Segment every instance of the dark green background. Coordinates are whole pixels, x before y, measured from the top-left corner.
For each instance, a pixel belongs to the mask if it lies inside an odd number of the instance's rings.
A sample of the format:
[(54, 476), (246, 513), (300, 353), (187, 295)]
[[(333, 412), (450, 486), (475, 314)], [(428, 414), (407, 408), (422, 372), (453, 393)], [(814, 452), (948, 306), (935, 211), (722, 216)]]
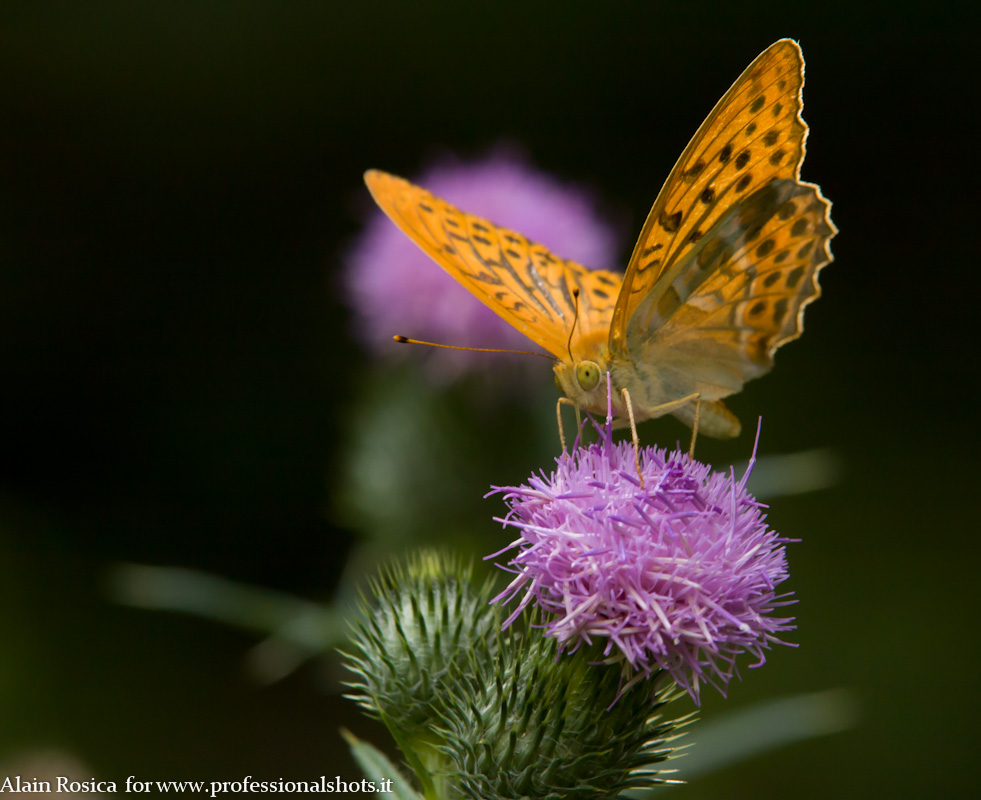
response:
[[(777, 652), (763, 671), (749, 671), (726, 702), (708, 697), (705, 716), (785, 694), (846, 686), (860, 699), (861, 722), (852, 732), (801, 744), (675, 792), (684, 797), (964, 796), (975, 786), (978, 538), (975, 386), (978, 248), (975, 24), (938, 4), (664, 3), (4, 3), (0, 22), (0, 758), (35, 745), (73, 750), (103, 777), (184, 778), (355, 776), (336, 730), (343, 724), (384, 741), (310, 666), (271, 688), (252, 685), (241, 668), (253, 637), (195, 619), (121, 608), (104, 596), (104, 569), (119, 561), (195, 567), (315, 599), (327, 599), (354, 537), (330, 512), (344, 472), (341, 448), (366, 385), (367, 359), (350, 337), (335, 282), (342, 254), (368, 207), (360, 173), (371, 166), (411, 175), (442, 147), (473, 156), (502, 139), (521, 142), (540, 167), (598, 188), (605, 205), (636, 231), (674, 160), (711, 107), (752, 58), (778, 37), (797, 38), (808, 61), (805, 116), (812, 129), (804, 175), (834, 201), (836, 262), (822, 274), (824, 297), (807, 312), (807, 335), (781, 352), (776, 373), (750, 385), (732, 404), (745, 421), (764, 415), (764, 454), (831, 446), (845, 464), (842, 482), (829, 491), (775, 500), (770, 517), (777, 530), (804, 540), (790, 551), (801, 648)], [(513, 480), (545, 464), (537, 448), (503, 474), (479, 458), (502, 434), (475, 412), (473, 503), (484, 518), (500, 511), (478, 499), (490, 483)], [(705, 457), (744, 458), (745, 437), (732, 445), (707, 445)], [(668, 423), (641, 429), (648, 440), (684, 435)]]

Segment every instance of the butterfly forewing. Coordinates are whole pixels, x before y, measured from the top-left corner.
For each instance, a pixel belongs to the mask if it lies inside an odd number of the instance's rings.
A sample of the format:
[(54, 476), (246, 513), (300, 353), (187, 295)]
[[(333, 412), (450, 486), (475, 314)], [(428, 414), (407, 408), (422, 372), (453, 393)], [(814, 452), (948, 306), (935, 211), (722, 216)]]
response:
[(620, 289), (621, 276), (607, 271), (593, 271), (555, 256), (545, 247), (530, 241), (523, 235), (462, 211), (427, 191), (400, 178), (377, 170), (365, 173), (365, 180), (377, 204), (410, 238), (475, 296), (508, 322), (557, 357), (565, 357), (578, 308), (579, 318), (575, 325), (576, 341), (602, 330), (604, 340), (609, 329), (613, 308)]
[(706, 237), (729, 210), (767, 183), (778, 178), (798, 179), (807, 129), (800, 116), (803, 61), (797, 43), (784, 39), (770, 46), (744, 72), (715, 107), (682, 154), (660, 192), (640, 234), (625, 275), (623, 289), (615, 310), (611, 333), (611, 347), (614, 352), (627, 353), (627, 328), (630, 318), (652, 291), (656, 293), (667, 285), (659, 281)]

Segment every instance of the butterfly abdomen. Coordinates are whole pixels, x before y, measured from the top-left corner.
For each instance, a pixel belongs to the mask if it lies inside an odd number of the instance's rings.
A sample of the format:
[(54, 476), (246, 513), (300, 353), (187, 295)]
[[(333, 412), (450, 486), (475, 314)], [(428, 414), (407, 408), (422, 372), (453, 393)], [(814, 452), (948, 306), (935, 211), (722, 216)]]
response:
[(740, 434), (741, 426), (739, 421), (718, 398), (733, 392), (722, 384), (708, 382), (698, 385), (688, 380), (683, 368), (665, 365), (661, 368), (647, 364), (633, 364), (614, 361), (610, 364), (615, 397), (625, 388), (630, 394), (637, 421), (671, 414), (690, 427), (694, 423), (696, 403), (693, 399), (678, 408), (676, 401), (698, 392), (702, 392), (699, 425), (699, 433), (716, 438), (731, 438)]
[[(699, 411), (699, 424), (698, 433), (715, 438), (726, 439), (738, 436), (741, 431), (741, 424), (738, 418), (720, 401), (702, 402)], [(673, 413), (676, 417), (690, 427), (694, 424), (695, 404), (691, 403)]]

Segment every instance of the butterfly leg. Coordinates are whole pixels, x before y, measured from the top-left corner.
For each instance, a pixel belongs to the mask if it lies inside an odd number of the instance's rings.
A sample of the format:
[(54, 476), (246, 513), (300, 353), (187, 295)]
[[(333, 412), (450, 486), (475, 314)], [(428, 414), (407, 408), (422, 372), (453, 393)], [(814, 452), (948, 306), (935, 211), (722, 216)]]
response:
[[(649, 415), (652, 417), (659, 416), (671, 410), (694, 400), (696, 404), (694, 420), (692, 426), (692, 436), (690, 444), (689, 453), (690, 458), (694, 458), (694, 450), (699, 424), (701, 405), (701, 397), (700, 393), (694, 393), (684, 397), (655, 406), (650, 410)], [(628, 407), (628, 413), (630, 413), (629, 405)]]
[[(700, 403), (701, 394), (696, 392), (678, 399), (654, 406), (649, 410), (648, 415), (651, 418), (658, 417), (669, 412), (674, 409), (692, 401), (697, 401)], [(698, 407), (696, 407), (696, 415), (698, 412)]]
[(566, 453), (566, 444), (564, 434), (564, 430), (561, 410), (563, 405), (570, 405), (574, 407), (576, 413), (577, 423), (577, 430), (581, 430), (582, 425), (581, 418), (581, 412), (579, 406), (571, 399), (567, 397), (562, 397), (558, 399), (556, 410), (558, 427), (562, 452)]
[(689, 451), (689, 458), (693, 460), (694, 456), (695, 444), (697, 436), (700, 417), (701, 403), (700, 393), (696, 397), (695, 415), (692, 427), (692, 434)]
[(639, 438), (637, 433), (635, 419), (629, 392), (627, 388), (622, 388), (621, 392), (628, 415), (635, 454), (635, 466), (640, 483), (641, 488), (644, 488), (644, 480), (641, 469), (639, 454)]

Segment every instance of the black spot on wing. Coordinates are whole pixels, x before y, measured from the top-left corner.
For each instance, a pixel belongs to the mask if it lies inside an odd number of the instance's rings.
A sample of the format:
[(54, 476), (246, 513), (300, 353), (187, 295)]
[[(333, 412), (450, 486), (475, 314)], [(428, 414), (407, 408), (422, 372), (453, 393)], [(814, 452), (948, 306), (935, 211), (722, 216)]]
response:
[(699, 269), (705, 270), (712, 266), (723, 254), (727, 244), (722, 237), (716, 237), (707, 242), (697, 254), (696, 259)]
[(796, 212), (796, 206), (793, 200), (787, 200), (780, 208), (777, 213), (778, 219), (785, 221), (791, 218)]
[(788, 273), (786, 279), (786, 287), (789, 289), (795, 289), (798, 284), (805, 273), (805, 267), (801, 265), (795, 268)]
[(694, 180), (705, 168), (705, 162), (699, 159), (683, 173), (683, 177), (690, 182)]
[(496, 274), (486, 271), (472, 272), (465, 273), (473, 280), (490, 285), (503, 285), (503, 281)]
[(679, 210), (670, 215), (666, 211), (662, 211), (657, 221), (665, 231), (671, 233), (677, 232), (681, 224), (683, 216), (682, 211)]
[(778, 300), (774, 305), (773, 314), (773, 318), (774, 324), (779, 325), (782, 323), (783, 319), (787, 312), (788, 304), (788, 299), (784, 297)]

